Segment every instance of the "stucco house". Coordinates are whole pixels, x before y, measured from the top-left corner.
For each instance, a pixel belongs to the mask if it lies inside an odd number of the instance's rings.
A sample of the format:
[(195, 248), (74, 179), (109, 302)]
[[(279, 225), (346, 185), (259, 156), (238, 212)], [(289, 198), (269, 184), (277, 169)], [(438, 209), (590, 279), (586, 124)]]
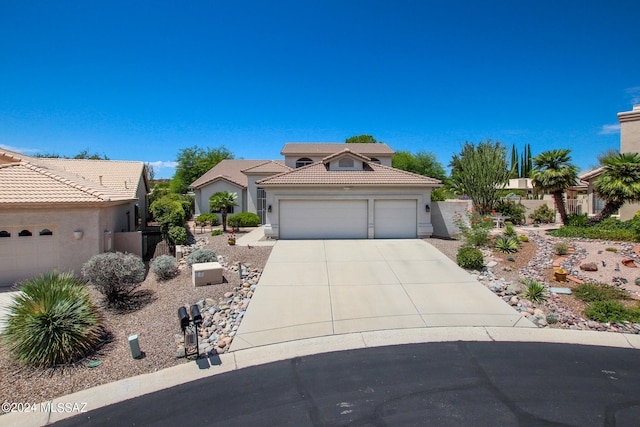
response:
[[(568, 201), (579, 207), (577, 213), (585, 213), (590, 216), (598, 214), (604, 207), (605, 201), (600, 198), (595, 194), (594, 189), (593, 182), (601, 174), (603, 167), (593, 169), (582, 172), (578, 177), (580, 183), (572, 188)], [(620, 153), (640, 153), (640, 105), (634, 105), (632, 111), (621, 112), (617, 114), (620, 125)], [(625, 203), (620, 210), (618, 217), (624, 221), (631, 219), (640, 208), (640, 203)]]
[(144, 242), (141, 231), (147, 215), (147, 195), (149, 190), (144, 163), (124, 161), (36, 158), (0, 148), (0, 285), (10, 285), (17, 281), (51, 270), (79, 272), (83, 263), (96, 254), (116, 250), (142, 254)]
[(209, 197), (219, 191), (229, 191), (238, 193), (238, 206), (233, 212), (253, 212), (259, 215), (268, 236), (281, 239), (312, 238), (406, 238), (427, 237), (434, 233), (430, 215), (431, 191), (442, 186), (441, 181), (392, 168), (391, 162), (394, 152), (387, 144), (302, 143), (287, 143), (281, 151), (285, 161), (269, 160), (224, 160), (192, 184), (196, 201), (196, 214), (209, 212)]

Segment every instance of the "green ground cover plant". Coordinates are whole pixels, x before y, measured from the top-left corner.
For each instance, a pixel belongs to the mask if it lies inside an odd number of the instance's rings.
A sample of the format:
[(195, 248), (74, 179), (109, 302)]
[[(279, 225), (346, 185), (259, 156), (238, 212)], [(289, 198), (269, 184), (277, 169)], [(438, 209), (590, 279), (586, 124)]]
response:
[(456, 259), (459, 266), (463, 268), (470, 269), (479, 269), (483, 267), (484, 261), (482, 252), (478, 249), (470, 246), (459, 248)]
[(54, 273), (42, 274), (35, 278), (22, 282), (19, 287), (22, 292), (13, 299), (13, 303), (8, 309), (9, 315), (7, 325), (2, 335), (3, 340), (7, 345), (13, 358), (26, 365), (41, 367), (49, 367), (74, 362), (91, 353), (100, 344), (103, 331), (103, 322), (101, 314), (88, 293), (84, 283), (75, 278), (71, 273)]

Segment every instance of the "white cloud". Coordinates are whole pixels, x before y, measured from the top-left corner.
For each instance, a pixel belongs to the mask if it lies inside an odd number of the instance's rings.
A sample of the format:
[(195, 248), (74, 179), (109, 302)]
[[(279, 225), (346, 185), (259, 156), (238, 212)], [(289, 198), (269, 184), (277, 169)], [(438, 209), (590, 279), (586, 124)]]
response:
[(4, 144), (0, 144), (0, 148), (4, 148), (4, 149), (24, 154), (31, 153), (36, 153), (40, 151), (39, 149), (17, 147), (15, 147)]
[(628, 93), (631, 97), (631, 101), (633, 105), (640, 104), (640, 86), (630, 88), (626, 89), (627, 95)]
[(177, 162), (173, 161), (156, 161), (154, 162), (146, 162), (148, 163), (155, 168), (169, 168), (173, 169), (177, 166)]
[(620, 132), (620, 124), (612, 124), (608, 125), (603, 125), (599, 133), (600, 135), (604, 135), (615, 134)]

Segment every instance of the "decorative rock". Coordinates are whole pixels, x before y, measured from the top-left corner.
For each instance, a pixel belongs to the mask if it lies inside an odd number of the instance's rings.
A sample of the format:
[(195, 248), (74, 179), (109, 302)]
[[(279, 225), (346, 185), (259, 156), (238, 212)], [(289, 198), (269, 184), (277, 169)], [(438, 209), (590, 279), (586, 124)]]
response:
[(579, 266), (580, 269), (584, 271), (598, 271), (598, 266), (594, 263), (584, 263)]
[(495, 261), (491, 261), (487, 263), (486, 266), (487, 267), (492, 268), (490, 267), (494, 267), (499, 264)]

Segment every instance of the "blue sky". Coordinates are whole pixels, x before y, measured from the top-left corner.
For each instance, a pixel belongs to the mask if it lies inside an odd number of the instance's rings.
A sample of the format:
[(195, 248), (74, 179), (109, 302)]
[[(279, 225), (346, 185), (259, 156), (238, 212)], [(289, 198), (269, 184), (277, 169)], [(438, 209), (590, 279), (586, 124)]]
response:
[(370, 134), (397, 150), (432, 151), (445, 166), (465, 141), (477, 142), (490, 138), (520, 149), (529, 142), (534, 154), (553, 148), (571, 148), (574, 162), (583, 170), (595, 164), (597, 153), (620, 146), (616, 113), (631, 110), (634, 103), (640, 103), (640, 57), (638, 50), (640, 4), (637, 0), (601, 1), (349, 1), (109, 1), (20, 1), (0, 1), (0, 145), (29, 154), (44, 152), (72, 156), (85, 149), (115, 158), (155, 163), (157, 177), (172, 177), (173, 169), (161, 166), (174, 161), (180, 148), (225, 146), (241, 159), (278, 159), (285, 142), (342, 142), (351, 135)]

